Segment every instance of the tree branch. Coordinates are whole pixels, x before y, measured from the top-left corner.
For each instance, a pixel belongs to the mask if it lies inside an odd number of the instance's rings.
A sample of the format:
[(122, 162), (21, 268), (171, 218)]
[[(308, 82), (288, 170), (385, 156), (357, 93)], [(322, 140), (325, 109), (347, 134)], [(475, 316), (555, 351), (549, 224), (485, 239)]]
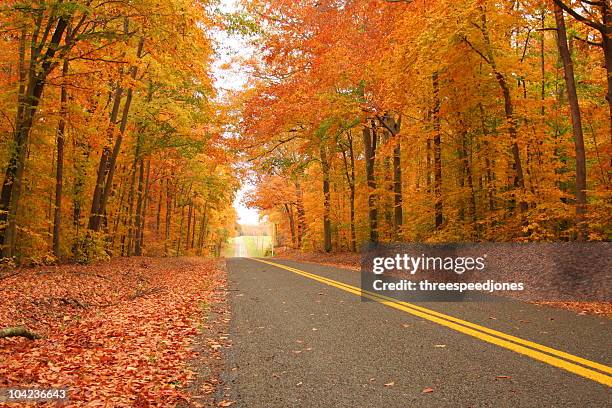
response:
[(24, 327), (10, 327), (0, 330), (0, 338), (17, 337), (24, 337), (30, 340), (40, 339), (41, 336), (31, 331)]
[(555, 4), (556, 4), (562, 9), (577, 20), (599, 31), (604, 35), (606, 35), (607, 28), (602, 24), (588, 19), (580, 14), (560, 0), (553, 0)]

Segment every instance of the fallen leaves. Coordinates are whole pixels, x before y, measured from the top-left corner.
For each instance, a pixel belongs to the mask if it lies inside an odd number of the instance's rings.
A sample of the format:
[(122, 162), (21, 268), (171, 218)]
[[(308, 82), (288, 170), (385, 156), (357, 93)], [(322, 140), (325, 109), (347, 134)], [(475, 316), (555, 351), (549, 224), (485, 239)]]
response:
[(434, 391), (434, 389), (429, 387), (427, 387), (422, 390), (422, 393), (433, 393)]
[[(20, 338), (0, 339), (0, 387), (16, 386), (69, 387), (71, 403), (66, 406), (141, 406), (162, 407), (171, 406), (184, 397), (180, 389), (193, 377), (186, 364), (195, 355), (190, 347), (202, 317), (201, 302), (209, 302), (212, 289), (223, 283), (223, 278), (213, 262), (199, 259), (161, 259), (120, 259), (92, 266), (67, 266), (24, 269), (19, 274), (0, 281), (3, 298), (0, 314), (0, 327), (24, 325), (42, 334), (45, 338), (33, 341)], [(210, 344), (214, 351), (222, 346), (213, 339)]]
[(391, 387), (395, 385), (395, 382), (393, 381), (387, 383), (385, 383), (384, 386), (387, 387)]

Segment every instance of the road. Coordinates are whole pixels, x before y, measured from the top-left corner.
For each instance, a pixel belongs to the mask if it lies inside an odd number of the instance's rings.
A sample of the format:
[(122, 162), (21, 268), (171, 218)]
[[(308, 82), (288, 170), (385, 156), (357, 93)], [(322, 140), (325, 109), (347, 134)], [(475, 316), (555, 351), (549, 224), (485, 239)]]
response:
[[(228, 259), (231, 317), (230, 334), (233, 344), (227, 354), (227, 367), (223, 378), (229, 389), (229, 398), (241, 407), (610, 407), (611, 325), (609, 319), (577, 315), (571, 312), (535, 306), (516, 301), (477, 303), (418, 303), (419, 310), (387, 302), (363, 301), (344, 284), (359, 287), (360, 273), (321, 265), (272, 260), (276, 265), (245, 258)], [(460, 319), (461, 325), (450, 321), (451, 316)]]

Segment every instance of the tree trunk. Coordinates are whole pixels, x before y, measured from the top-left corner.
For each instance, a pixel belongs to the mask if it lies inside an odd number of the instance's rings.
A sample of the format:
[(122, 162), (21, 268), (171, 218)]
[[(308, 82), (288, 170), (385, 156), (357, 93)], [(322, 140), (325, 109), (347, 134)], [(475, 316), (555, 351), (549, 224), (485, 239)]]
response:
[(393, 162), (393, 185), (394, 207), (394, 240), (398, 241), (401, 236), (401, 231), (403, 223), (402, 182), (401, 155), (401, 142), (398, 135), (401, 129), (401, 116), (396, 120), (392, 115), (385, 115), (383, 118), (383, 123), (394, 139)]
[[(503, 73), (499, 71), (493, 51), (488, 32), (486, 14), (483, 7), (479, 6), (481, 13), (481, 24), (480, 28), (486, 47), (485, 53), (480, 53), (481, 56), (490, 67), (502, 92), (504, 103), (504, 110), (511, 143), (511, 150), (514, 162), (513, 166), (515, 175), (513, 184), (515, 188), (519, 189), (523, 196), (525, 192), (525, 184), (518, 143), (518, 135), (516, 127), (516, 121), (514, 117), (514, 107), (509, 87), (506, 78)], [(524, 197), (520, 197), (520, 208), (522, 212), (527, 210), (527, 203)]]
[(164, 193), (163, 184), (163, 180), (160, 180), (159, 185), (159, 197), (157, 209), (156, 220), (156, 233), (159, 234), (161, 225), (161, 218), (163, 198), (163, 191)]
[(170, 180), (168, 179), (166, 183), (166, 196), (165, 229), (164, 235), (165, 241), (165, 245), (166, 253), (167, 255), (168, 246), (170, 238), (171, 232), (171, 222), (172, 208), (173, 194), (171, 190)]
[(141, 218), (143, 209), (144, 199), (144, 191), (145, 175), (144, 161), (141, 156), (138, 160), (139, 171), (139, 175), (137, 191), (137, 201), (135, 219), (134, 223), (135, 225), (134, 253), (137, 257), (142, 255), (141, 243), (140, 241), (141, 235), (140, 235), (142, 224), (142, 220)]
[(202, 219), (200, 224), (200, 228), (197, 247), (199, 248), (197, 252), (198, 256), (202, 256), (203, 252), (203, 248), (205, 244), (207, 228), (208, 219), (207, 214), (208, 216), (208, 201), (205, 201), (204, 208), (202, 214)]
[(137, 245), (138, 243), (137, 252), (138, 255), (142, 255), (144, 246), (144, 233), (147, 209), (149, 201), (150, 185), (150, 172), (151, 164), (149, 159), (147, 162), (147, 164), (145, 190), (141, 218), (140, 216), (141, 221), (138, 226), (137, 235)]
[[(133, 90), (131, 87), (127, 92), (126, 99), (123, 108), (119, 131), (111, 152), (109, 145), (105, 147), (98, 171), (98, 181), (94, 195), (94, 201), (92, 205), (92, 215), (94, 219), (90, 221), (90, 230), (99, 231), (102, 225), (102, 219), (106, 211), (106, 207), (111, 192), (113, 188), (113, 182), (117, 159), (121, 149), (122, 142), (127, 126), (131, 104), (133, 97)], [(109, 127), (109, 142), (112, 140), (115, 124), (118, 114), (119, 104), (124, 90), (118, 85), (117, 93)], [(138, 45), (136, 54), (138, 58), (141, 58), (144, 45), (144, 38), (141, 38)], [(131, 66), (129, 75), (132, 80), (136, 80), (137, 66)]]
[[(3, 256), (9, 258), (13, 256), (15, 247), (17, 214), (21, 193), (26, 157), (26, 153), (33, 122), (39, 106), (48, 75), (56, 65), (54, 58), (68, 25), (70, 16), (59, 18), (46, 52), (39, 61), (33, 55), (27, 80), (28, 84), (24, 94), (22, 107), (18, 108), (12, 147), (0, 195), (0, 225), (6, 224), (6, 228), (0, 231), (0, 243), (3, 247)], [(23, 63), (25, 56), (25, 39), (23, 36), (20, 42), (20, 91), (24, 90), (25, 78), (25, 71)]]
[(68, 97), (67, 92), (66, 83), (65, 83), (69, 68), (69, 63), (66, 58), (63, 63), (62, 74), (62, 80), (60, 102), (60, 116), (57, 133), (57, 153), (56, 176), (55, 203), (53, 225), (53, 253), (58, 260), (60, 256), (60, 232), (61, 222), (62, 200), (63, 176), (64, 155), (65, 133), (67, 110), (67, 101)]
[(193, 205), (193, 201), (190, 197), (189, 200), (188, 208), (187, 223), (187, 230), (186, 237), (185, 250), (188, 251), (190, 246), (191, 231), (192, 225)]
[(107, 144), (103, 148), (98, 167), (96, 182), (94, 189), (88, 227), (91, 231), (99, 231), (102, 216), (101, 209), (101, 200), (104, 188), (109, 158), (111, 153), (110, 148), (114, 135), (114, 129), (118, 116), (123, 93), (123, 89), (118, 82), (113, 99), (113, 105), (109, 119), (109, 124), (106, 131), (107, 135)]
[(296, 193), (296, 197), (297, 223), (297, 234), (298, 248), (302, 248), (303, 240), (304, 236), (306, 232), (306, 228), (305, 209), (303, 201), (303, 193), (299, 179), (296, 179), (294, 182)]
[(288, 218), (289, 222), (291, 238), (291, 242), (293, 246), (295, 246), (297, 241), (296, 240), (295, 222), (294, 215), (292, 209), (290, 205), (286, 203), (284, 203), (284, 208)]
[[(609, 0), (603, 0), (601, 3), (601, 9), (603, 17), (603, 24), (605, 29), (602, 33), (602, 43), (607, 76), (607, 94), (606, 98), (609, 106), (610, 124), (610, 142), (612, 145), (612, 7), (609, 3)], [(610, 164), (612, 167), (612, 156)]]
[(378, 243), (378, 215), (376, 193), (375, 166), (375, 159), (377, 140), (377, 136), (373, 119), (371, 122), (371, 127), (364, 125), (362, 132), (363, 136), (365, 158), (366, 170), (366, 177), (368, 189), (368, 213), (370, 232), (370, 242), (375, 244)]
[(343, 160), (344, 161), (345, 173), (350, 192), (349, 196), (350, 202), (349, 201), (350, 209), (350, 248), (352, 252), (356, 252), (356, 240), (355, 217), (355, 164), (353, 140), (350, 129), (347, 133), (348, 151), (349, 156), (347, 161), (346, 151), (342, 150)]
[[(138, 170), (137, 166), (138, 162), (138, 158), (134, 159), (133, 171), (131, 175), (129, 192), (128, 197), (128, 209), (126, 217), (127, 221), (128, 230), (127, 239), (127, 248), (124, 247), (122, 250), (122, 255), (132, 256), (132, 248), (134, 232), (134, 218), (133, 214), (136, 179), (136, 174)], [(139, 153), (138, 150), (134, 156), (138, 157)]]
[(557, 28), (557, 41), (559, 52), (563, 65), (565, 82), (566, 86), (574, 139), (576, 160), (576, 190), (575, 194), (576, 204), (576, 211), (575, 220), (577, 228), (577, 239), (581, 241), (588, 239), (587, 225), (585, 220), (587, 199), (586, 193), (587, 185), (585, 151), (582, 124), (581, 115), (576, 88), (572, 58), (568, 47), (567, 36), (563, 11), (556, 2), (554, 4), (554, 11)]
[(324, 248), (325, 252), (331, 252), (332, 248), (331, 214), (331, 204), (330, 181), (330, 167), (327, 155), (327, 148), (324, 141), (321, 141), (320, 150), (320, 156), (322, 169), (323, 179), (324, 210), (323, 218), (324, 240)]
[(440, 110), (439, 87), (438, 73), (435, 71), (432, 77), (434, 100), (433, 115), (434, 139), (433, 137), (434, 161), (434, 208), (435, 228), (440, 229), (443, 223), (442, 183), (441, 145), (441, 133)]

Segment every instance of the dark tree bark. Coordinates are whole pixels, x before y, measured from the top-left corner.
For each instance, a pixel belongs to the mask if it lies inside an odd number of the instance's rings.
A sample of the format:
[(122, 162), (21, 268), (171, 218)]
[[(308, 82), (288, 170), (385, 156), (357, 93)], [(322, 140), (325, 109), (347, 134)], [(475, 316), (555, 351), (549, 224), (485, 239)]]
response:
[(191, 232), (192, 224), (193, 206), (193, 202), (192, 198), (189, 198), (188, 210), (187, 221), (187, 230), (186, 235), (185, 250), (188, 251), (190, 247)]
[(147, 162), (146, 178), (145, 189), (145, 193), (143, 205), (142, 209), (141, 222), (139, 226), (140, 230), (138, 234), (139, 239), (140, 251), (142, 253), (144, 246), (144, 234), (146, 218), (147, 210), (149, 203), (150, 199), (151, 173), (151, 163), (150, 158)]
[(144, 161), (141, 156), (138, 161), (139, 173), (138, 185), (137, 192), (137, 201), (135, 219), (134, 221), (135, 225), (135, 234), (134, 253), (137, 257), (142, 255), (141, 239), (142, 219), (141, 219), (144, 206), (144, 196), (145, 172)]
[(586, 215), (587, 196), (586, 195), (587, 183), (585, 150), (581, 115), (577, 93), (572, 60), (567, 41), (567, 35), (564, 16), (562, 8), (556, 3), (554, 12), (557, 28), (557, 43), (564, 70), (564, 77), (567, 90), (568, 101), (573, 132), (576, 160), (576, 190), (575, 194), (576, 206), (576, 211), (575, 220), (578, 234), (577, 235), (578, 240), (582, 241), (587, 239), (588, 233), (585, 219)]
[(202, 256), (204, 247), (206, 242), (206, 238), (208, 223), (208, 201), (205, 201), (204, 208), (202, 212), (202, 218), (200, 224), (200, 229), (198, 238), (198, 242), (197, 246), (198, 248), (197, 252), (198, 256)]
[(159, 195), (157, 208), (156, 221), (156, 233), (159, 234), (161, 226), (161, 218), (163, 202), (163, 195), (164, 191), (163, 186), (163, 180), (160, 180), (159, 185)]
[(287, 215), (289, 222), (291, 238), (291, 242), (293, 246), (295, 246), (297, 241), (296, 241), (295, 220), (295, 219), (292, 208), (289, 203), (284, 203), (283, 206)]
[(343, 161), (344, 162), (345, 174), (349, 188), (350, 222), (350, 248), (352, 252), (356, 252), (356, 239), (355, 216), (355, 192), (356, 188), (355, 167), (354, 147), (352, 134), (350, 130), (347, 131), (347, 141), (348, 159), (346, 150), (342, 149)]
[(401, 129), (401, 116), (396, 120), (392, 115), (385, 115), (381, 121), (393, 138), (394, 147), (393, 154), (393, 179), (394, 213), (394, 238), (396, 241), (400, 239), (401, 235), (401, 231), (403, 223), (402, 182), (401, 153), (401, 142), (398, 135)]
[[(92, 209), (90, 217), (89, 228), (94, 231), (98, 231), (102, 228), (102, 223), (109, 197), (113, 188), (113, 182), (117, 159), (120, 152), (123, 139), (127, 126), (131, 104), (133, 97), (133, 88), (128, 89), (125, 102), (123, 106), (122, 116), (118, 133), (111, 151), (110, 146), (112, 141), (121, 101), (124, 89), (118, 84), (116, 91), (109, 127), (107, 131), (109, 141), (109, 145), (105, 146), (99, 164), (97, 181), (92, 202)], [(141, 59), (144, 46), (144, 38), (141, 38), (138, 45), (136, 55)], [(137, 73), (137, 66), (132, 66), (129, 71), (130, 78), (135, 81)]]
[(378, 233), (378, 214), (376, 188), (377, 188), (375, 176), (375, 165), (377, 141), (378, 137), (375, 126), (374, 120), (372, 120), (369, 127), (365, 124), (362, 131), (364, 147), (366, 171), (366, 175), (368, 190), (368, 215), (370, 231), (370, 242), (375, 244), (378, 243), (379, 238)]
[(306, 226), (305, 209), (303, 201), (303, 193), (300, 180), (297, 177), (294, 182), (296, 193), (296, 200), (297, 222), (297, 238), (298, 248), (302, 248), (303, 239), (306, 232)]
[[(482, 59), (485, 63), (489, 65), (502, 92), (504, 103), (504, 110), (511, 143), (511, 150), (514, 162), (513, 167), (515, 175), (513, 185), (524, 196), (525, 190), (525, 185), (518, 141), (517, 123), (514, 114), (514, 106), (509, 86), (506, 77), (498, 68), (493, 51), (488, 32), (486, 14), (483, 7), (480, 5), (481, 17), (479, 28), (483, 37), (486, 49), (483, 53), (471, 44), (467, 38), (463, 39)], [(523, 196), (520, 199), (520, 208), (522, 212), (526, 211), (528, 207)]]
[[(6, 224), (6, 228), (0, 231), (0, 242), (3, 246), (3, 256), (9, 258), (13, 256), (15, 247), (17, 214), (21, 193), (23, 176), (25, 165), (27, 148), (32, 127), (41, 99), (48, 75), (55, 67), (57, 63), (54, 59), (65, 32), (69, 23), (70, 16), (63, 16), (58, 18), (56, 26), (46, 51), (42, 56), (31, 55), (30, 70), (25, 75), (25, 69), (20, 69), (21, 82), (20, 88), (25, 89), (22, 101), (22, 107), (18, 109), (9, 161), (6, 171), (0, 196), (0, 224)], [(20, 59), (25, 57), (25, 49), (20, 43)], [(27, 81), (27, 86), (22, 87)]]
[(65, 134), (67, 111), (67, 105), (68, 95), (65, 81), (69, 70), (69, 63), (66, 58), (63, 63), (62, 74), (62, 80), (60, 100), (60, 117), (57, 132), (57, 153), (56, 176), (55, 203), (53, 225), (53, 252), (56, 258), (60, 258), (60, 233), (61, 223), (62, 201), (63, 177), (64, 156)]
[(585, 2), (599, 8), (602, 17), (602, 21), (596, 21), (588, 18), (569, 6), (563, 0), (554, 0), (555, 9), (561, 9), (569, 14), (578, 21), (600, 32), (602, 39), (601, 46), (603, 50), (605, 66), (607, 74), (607, 89), (606, 98), (609, 106), (610, 128), (610, 140), (612, 144), (612, 6), (609, 0), (602, 0)]
[(166, 197), (165, 220), (165, 230), (164, 234), (166, 250), (167, 251), (170, 238), (171, 234), (171, 218), (172, 214), (173, 190), (171, 186), (169, 178), (166, 182)]
[(434, 97), (432, 115), (434, 131), (433, 143), (434, 169), (434, 212), (435, 228), (437, 229), (441, 228), (443, 221), (442, 183), (441, 143), (440, 103), (439, 94), (439, 84), (438, 73), (435, 71), (432, 77), (433, 89), (433, 93)]
[(98, 166), (96, 182), (94, 188), (88, 228), (93, 231), (98, 231), (100, 227), (102, 218), (101, 205), (101, 200), (103, 193), (107, 171), (108, 162), (111, 153), (110, 146), (113, 139), (114, 129), (119, 113), (120, 106), (124, 89), (117, 83), (113, 98), (113, 105), (109, 119), (109, 124), (106, 131), (108, 144), (104, 146), (102, 152)]
[(323, 179), (324, 210), (323, 218), (324, 238), (324, 248), (325, 252), (331, 252), (332, 248), (331, 214), (331, 204), (330, 181), (330, 166), (327, 153), (327, 148), (324, 141), (320, 141), (320, 157), (322, 169)]

